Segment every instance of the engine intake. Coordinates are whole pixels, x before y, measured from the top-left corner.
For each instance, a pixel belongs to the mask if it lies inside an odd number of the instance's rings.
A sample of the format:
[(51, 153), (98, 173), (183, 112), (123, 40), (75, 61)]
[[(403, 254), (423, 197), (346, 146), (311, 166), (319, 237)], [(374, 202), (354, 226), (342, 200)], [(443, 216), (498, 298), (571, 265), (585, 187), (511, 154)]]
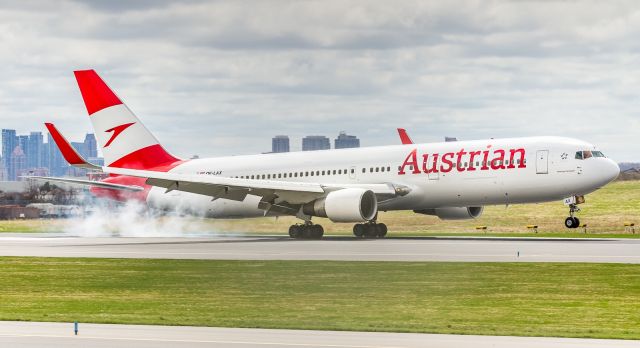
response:
[(477, 207), (447, 207), (428, 209), (414, 210), (415, 213), (427, 215), (433, 215), (443, 220), (456, 220), (473, 219), (477, 218), (481, 215), (483, 211), (483, 206)]
[(348, 188), (330, 192), (327, 196), (306, 204), (303, 207), (303, 212), (308, 215), (330, 218), (329, 219), (334, 222), (363, 222), (372, 220), (375, 216), (377, 212), (377, 200), (373, 191), (357, 188)]

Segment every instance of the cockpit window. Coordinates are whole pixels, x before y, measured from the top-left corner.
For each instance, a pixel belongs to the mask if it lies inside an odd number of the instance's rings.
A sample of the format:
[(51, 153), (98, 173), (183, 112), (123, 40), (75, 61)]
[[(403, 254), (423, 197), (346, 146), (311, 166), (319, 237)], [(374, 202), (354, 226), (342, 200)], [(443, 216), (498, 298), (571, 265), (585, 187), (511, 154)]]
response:
[(576, 152), (575, 158), (580, 160), (587, 159), (593, 157), (606, 157), (602, 152), (598, 151), (584, 150), (586, 151), (580, 151)]

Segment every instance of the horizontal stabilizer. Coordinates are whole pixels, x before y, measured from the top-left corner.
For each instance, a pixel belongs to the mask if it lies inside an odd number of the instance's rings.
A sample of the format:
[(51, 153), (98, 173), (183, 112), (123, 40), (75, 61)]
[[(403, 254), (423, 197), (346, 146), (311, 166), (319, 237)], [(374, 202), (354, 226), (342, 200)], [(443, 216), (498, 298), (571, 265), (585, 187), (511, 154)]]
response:
[(45, 123), (45, 125), (49, 131), (53, 139), (60, 150), (63, 156), (68, 163), (73, 166), (81, 168), (97, 170), (101, 170), (101, 167), (92, 164), (85, 160), (67, 140), (57, 129), (52, 123)]
[(80, 185), (111, 189), (134, 192), (143, 191), (144, 189), (143, 187), (134, 185), (126, 185), (110, 183), (105, 182), (88, 180), (68, 178), (45, 177), (39, 176), (23, 176), (23, 178), (38, 180), (42, 181), (57, 182)]

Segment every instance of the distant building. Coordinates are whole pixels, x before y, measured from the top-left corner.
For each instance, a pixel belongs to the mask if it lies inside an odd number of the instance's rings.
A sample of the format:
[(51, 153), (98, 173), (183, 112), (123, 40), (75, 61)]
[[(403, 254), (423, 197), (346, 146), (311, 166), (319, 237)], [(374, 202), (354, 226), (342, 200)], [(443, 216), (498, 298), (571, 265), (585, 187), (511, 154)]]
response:
[(336, 149), (349, 148), (356, 148), (360, 147), (360, 140), (355, 136), (351, 135), (347, 135), (345, 131), (341, 131), (338, 136), (335, 140), (334, 143), (334, 148)]
[(98, 157), (97, 152), (97, 142), (94, 134), (90, 133), (87, 133), (84, 140), (84, 145), (87, 152), (86, 154), (86, 158), (94, 158)]
[(322, 136), (307, 136), (302, 139), (302, 151), (306, 151), (323, 150), (330, 149), (330, 141), (328, 137)]
[(451, 137), (445, 136), (445, 142), (454, 142), (458, 141), (456, 137)]
[(56, 145), (51, 134), (48, 134), (48, 147), (49, 153), (48, 155), (50, 163), (49, 164), (50, 172), (52, 176), (60, 176), (64, 175), (68, 166), (62, 155), (62, 154)]
[(43, 136), (41, 132), (31, 132), (28, 139), (29, 146), (28, 147), (28, 151), (24, 151), (27, 158), (27, 166), (30, 168), (38, 168), (43, 167), (42, 158)]
[(272, 152), (275, 153), (289, 152), (290, 150), (290, 146), (289, 137), (285, 135), (278, 135), (273, 138), (272, 139)]
[(10, 161), (11, 155), (13, 151), (18, 144), (18, 140), (16, 135), (16, 131), (11, 129), (2, 129), (2, 158), (4, 167), (7, 172), (7, 179), (10, 180), (8, 173), (12, 172)]
[(10, 180), (18, 180), (19, 176), (23, 175), (26, 169), (26, 157), (20, 145), (15, 147), (15, 148), (10, 157), (9, 161), (11, 170), (8, 174)]

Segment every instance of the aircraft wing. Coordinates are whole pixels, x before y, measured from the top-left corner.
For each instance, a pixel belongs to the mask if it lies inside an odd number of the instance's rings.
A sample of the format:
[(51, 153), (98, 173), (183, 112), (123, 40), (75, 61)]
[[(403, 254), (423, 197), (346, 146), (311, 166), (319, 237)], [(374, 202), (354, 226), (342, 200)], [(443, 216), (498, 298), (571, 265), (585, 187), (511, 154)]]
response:
[(261, 201), (273, 204), (285, 203), (294, 205), (307, 203), (324, 196), (329, 192), (346, 188), (361, 188), (373, 191), (378, 196), (383, 199), (405, 194), (409, 192), (409, 188), (402, 186), (395, 186), (391, 184), (329, 184), (298, 182), (291, 182), (272, 180), (256, 180), (203, 175), (182, 174), (108, 167), (103, 167), (102, 170), (107, 173), (137, 177), (146, 178), (146, 184), (158, 187), (166, 188), (167, 192), (177, 190), (210, 196), (215, 199), (220, 198), (241, 201), (249, 194), (261, 197)]
[(70, 184), (74, 184), (87, 186), (91, 186), (103, 188), (120, 190), (125, 191), (130, 191), (135, 192), (144, 190), (144, 188), (140, 186), (132, 185), (126, 185), (110, 183), (105, 182), (88, 180), (68, 178), (49, 177), (37, 176), (23, 176), (23, 178), (52, 182), (60, 182)]

